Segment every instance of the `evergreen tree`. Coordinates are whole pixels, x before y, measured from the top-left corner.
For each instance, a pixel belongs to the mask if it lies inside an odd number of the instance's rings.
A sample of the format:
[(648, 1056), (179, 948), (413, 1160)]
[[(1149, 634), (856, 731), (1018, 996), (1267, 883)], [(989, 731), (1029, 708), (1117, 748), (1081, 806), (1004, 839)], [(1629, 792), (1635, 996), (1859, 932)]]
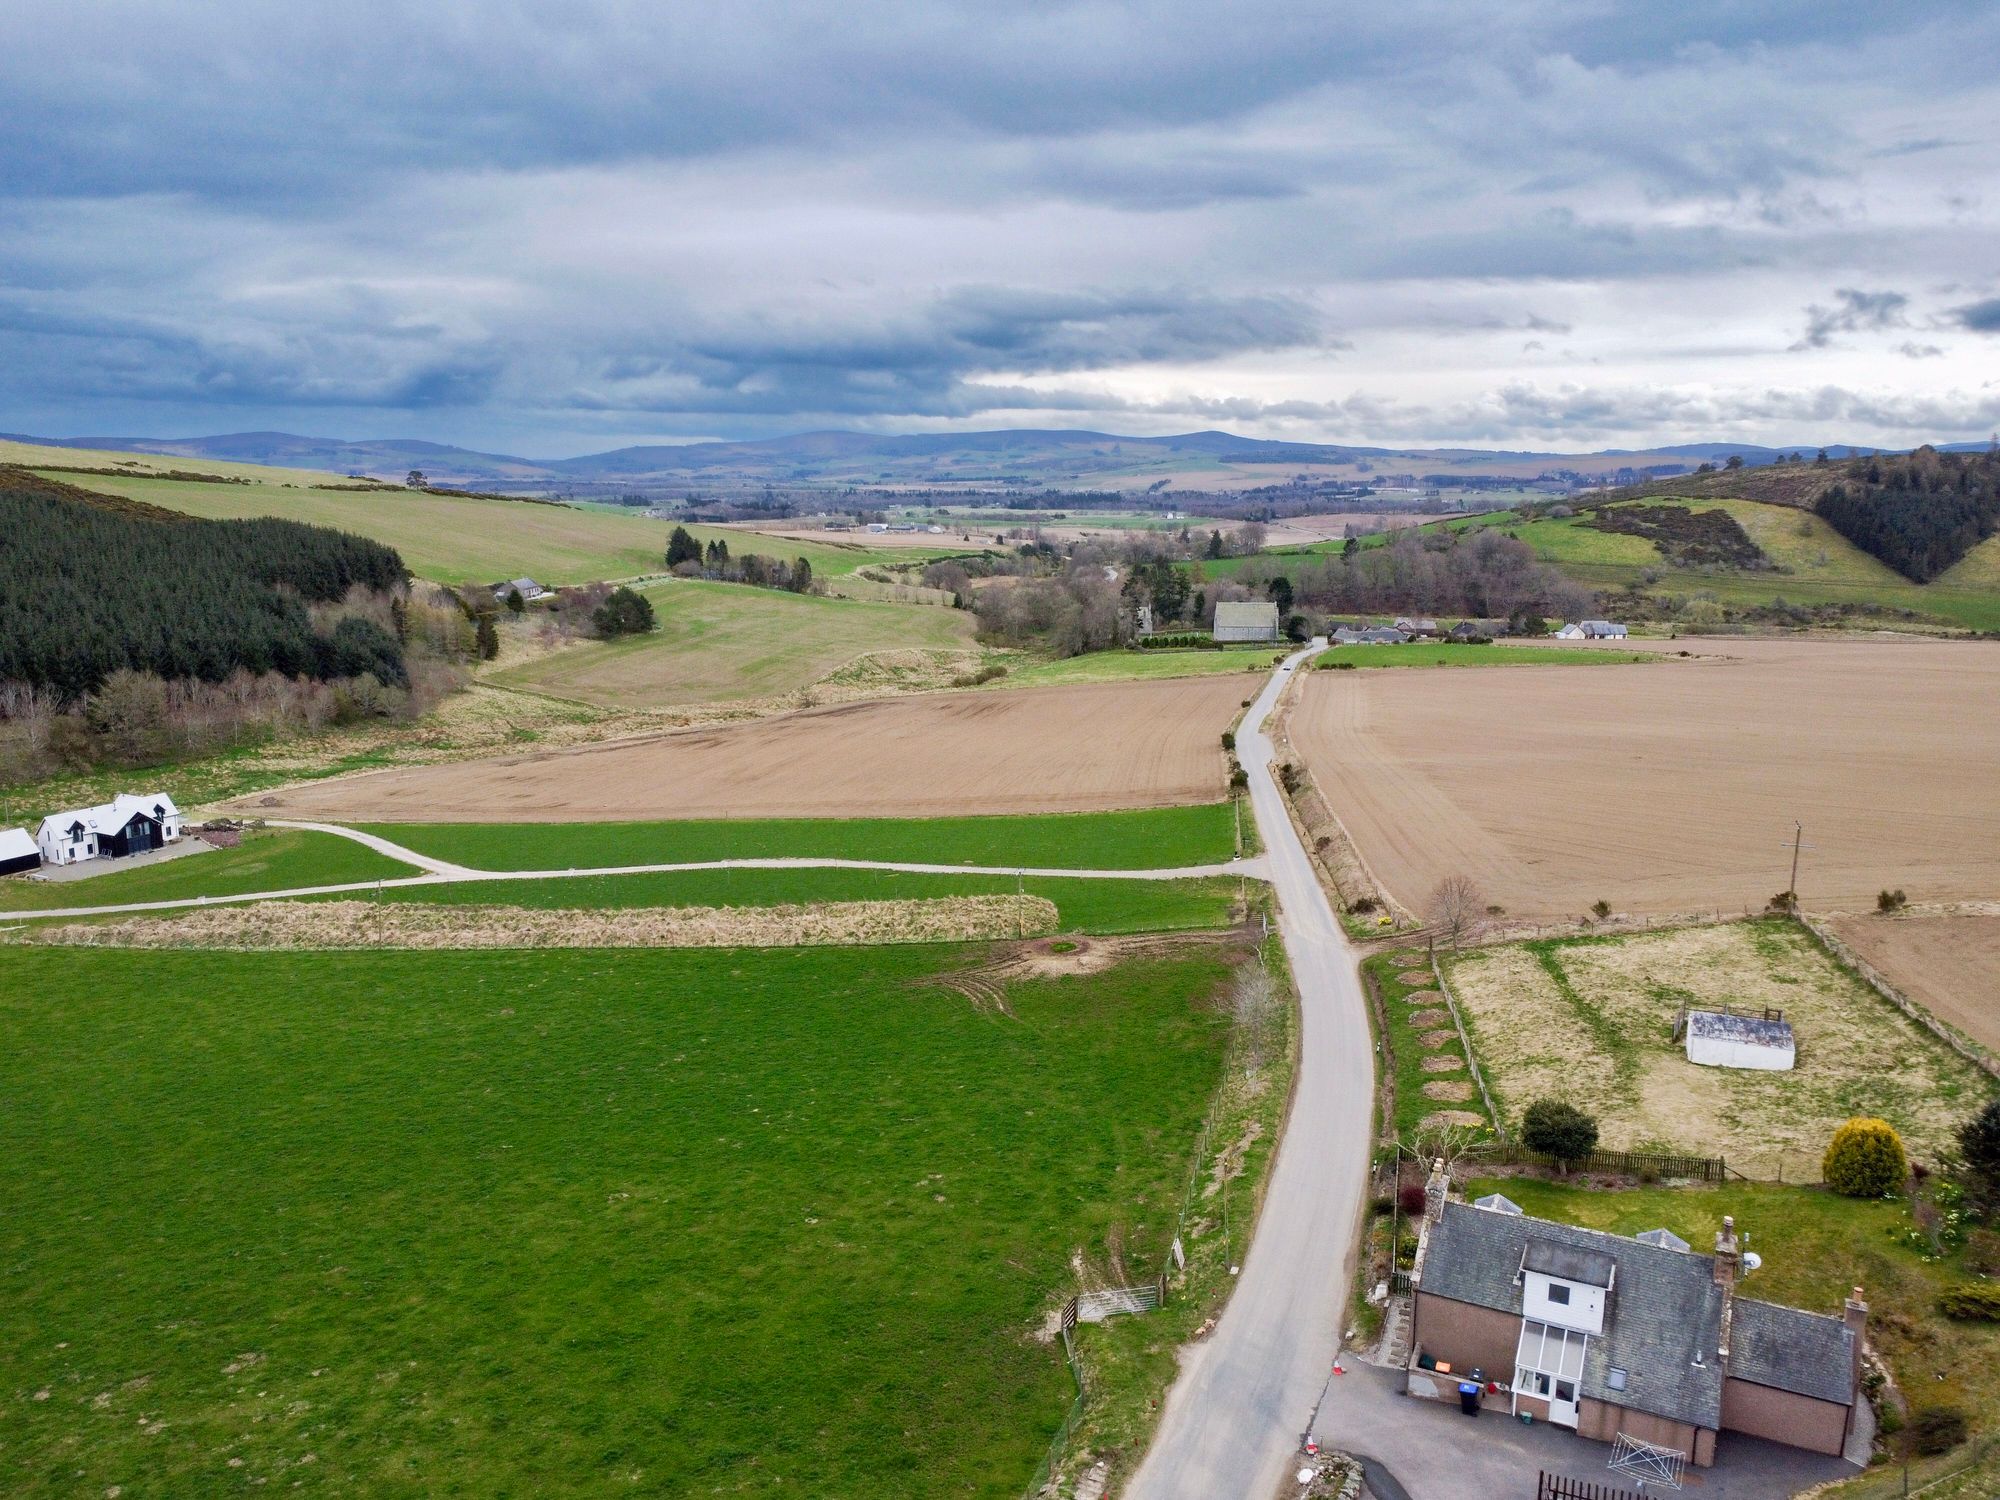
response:
[(671, 532), (665, 557), (667, 568), (674, 569), (685, 563), (699, 563), (703, 557), (701, 547), (684, 526), (676, 525)]
[(483, 660), (492, 660), (497, 657), (499, 649), (499, 640), (493, 616), (489, 614), (478, 615), (476, 630), (476, 644), (479, 657)]

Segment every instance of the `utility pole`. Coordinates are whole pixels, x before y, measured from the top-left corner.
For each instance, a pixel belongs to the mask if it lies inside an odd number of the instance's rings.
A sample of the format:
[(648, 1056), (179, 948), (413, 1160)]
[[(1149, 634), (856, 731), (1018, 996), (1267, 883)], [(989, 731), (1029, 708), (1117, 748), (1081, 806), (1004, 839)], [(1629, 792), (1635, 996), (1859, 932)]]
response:
[(1797, 905), (1797, 885), (1798, 867), (1802, 842), (1802, 822), (1795, 821), (1795, 837), (1793, 845), (1793, 855), (1790, 880), (1788, 891), (1795, 909)]

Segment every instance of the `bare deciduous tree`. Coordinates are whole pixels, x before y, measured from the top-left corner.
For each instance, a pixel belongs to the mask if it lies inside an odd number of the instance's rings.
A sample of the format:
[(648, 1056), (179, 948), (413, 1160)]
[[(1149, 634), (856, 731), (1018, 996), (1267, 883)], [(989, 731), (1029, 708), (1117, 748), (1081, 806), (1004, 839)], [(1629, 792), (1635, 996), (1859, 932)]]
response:
[(1426, 905), (1425, 916), (1435, 934), (1456, 948), (1480, 926), (1487, 903), (1478, 888), (1466, 875), (1452, 875), (1439, 882), (1432, 892)]

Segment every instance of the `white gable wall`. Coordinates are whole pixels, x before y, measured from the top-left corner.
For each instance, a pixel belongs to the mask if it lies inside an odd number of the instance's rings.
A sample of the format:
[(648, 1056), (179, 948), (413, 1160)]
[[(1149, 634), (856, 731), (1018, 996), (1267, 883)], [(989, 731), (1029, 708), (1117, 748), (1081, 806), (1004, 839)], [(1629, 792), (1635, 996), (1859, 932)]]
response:
[(1592, 1333), (1602, 1333), (1604, 1325), (1605, 1289), (1568, 1281), (1535, 1271), (1524, 1271), (1522, 1315), (1526, 1318)]

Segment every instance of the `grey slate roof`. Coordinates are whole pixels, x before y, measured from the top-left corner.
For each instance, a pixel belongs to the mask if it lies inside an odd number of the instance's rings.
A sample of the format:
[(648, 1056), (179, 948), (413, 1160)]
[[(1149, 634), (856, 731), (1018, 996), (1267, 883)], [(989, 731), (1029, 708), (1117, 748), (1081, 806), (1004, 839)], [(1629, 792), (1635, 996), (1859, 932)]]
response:
[[(1705, 1428), (1719, 1429), (1723, 1372), (1717, 1357), (1723, 1291), (1714, 1284), (1712, 1259), (1545, 1220), (1487, 1211), (1450, 1201), (1430, 1231), (1419, 1286), (1426, 1293), (1520, 1315), (1523, 1291), (1514, 1279), (1532, 1240), (1610, 1258), (1617, 1266), (1616, 1285), (1608, 1304), (1606, 1332), (1589, 1340), (1581, 1385), (1584, 1396)], [(1611, 1390), (1605, 1376), (1613, 1366), (1628, 1372), (1624, 1390)]]
[(1792, 1027), (1788, 1022), (1709, 1011), (1693, 1010), (1688, 1013), (1688, 1029), (1691, 1036), (1790, 1050), (1795, 1046)]
[(1734, 1377), (1842, 1405), (1853, 1404), (1854, 1334), (1841, 1319), (1738, 1296), (1732, 1318), (1730, 1372)]
[(1275, 632), (1278, 625), (1278, 608), (1276, 603), (1240, 602), (1224, 602), (1216, 605), (1215, 628), (1267, 628)]

